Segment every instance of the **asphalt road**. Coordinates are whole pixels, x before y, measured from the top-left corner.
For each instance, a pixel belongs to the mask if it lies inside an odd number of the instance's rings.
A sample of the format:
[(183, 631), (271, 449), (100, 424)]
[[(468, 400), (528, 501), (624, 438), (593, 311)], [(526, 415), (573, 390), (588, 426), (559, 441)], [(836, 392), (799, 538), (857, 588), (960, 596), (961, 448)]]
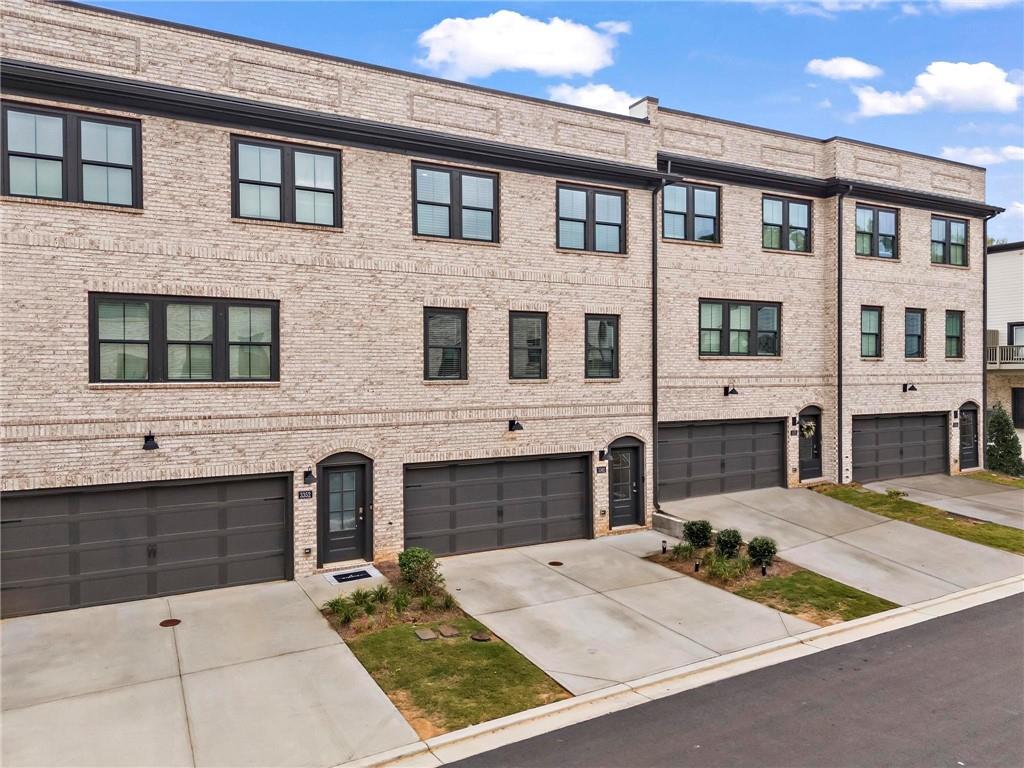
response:
[(597, 766), (648, 767), (837, 768), (878, 766), (970, 768), (1024, 767), (1024, 596), (1017, 596), (702, 687), (491, 751), (455, 764), (463, 768), (593, 768)]

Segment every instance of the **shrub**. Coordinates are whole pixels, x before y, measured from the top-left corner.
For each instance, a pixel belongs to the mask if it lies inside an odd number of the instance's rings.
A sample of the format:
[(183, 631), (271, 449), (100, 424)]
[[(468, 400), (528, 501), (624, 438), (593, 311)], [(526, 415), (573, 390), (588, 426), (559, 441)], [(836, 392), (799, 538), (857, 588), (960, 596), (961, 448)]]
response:
[(673, 546), (671, 550), (671, 556), (674, 560), (681, 561), (689, 560), (693, 557), (695, 549), (692, 544), (685, 542), (680, 542)]
[(389, 602), (392, 595), (391, 590), (387, 584), (380, 584), (372, 592), (372, 597), (373, 601), (379, 604), (383, 604)]
[(360, 607), (364, 607), (372, 602), (372, 594), (369, 590), (361, 588), (356, 588), (348, 596), (351, 602)]
[(336, 613), (343, 603), (348, 599), (340, 595), (325, 602), (322, 609), (335, 613)]
[(710, 522), (706, 520), (694, 520), (683, 523), (683, 538), (695, 548), (701, 548), (710, 546), (712, 537), (712, 527)]
[(721, 582), (729, 582), (744, 577), (750, 566), (750, 561), (744, 557), (731, 557), (725, 556), (715, 551), (708, 551), (702, 559), (702, 568), (709, 579)]
[(396, 614), (400, 614), (407, 610), (411, 602), (411, 598), (407, 591), (400, 590), (394, 590), (391, 601), (392, 602), (392, 606)]
[(1013, 476), (1024, 476), (1024, 461), (1021, 457), (1021, 444), (1009, 415), (1001, 403), (997, 402), (988, 416), (986, 463), (989, 470)]
[(362, 609), (368, 617), (374, 615), (377, 609), (377, 604), (371, 601), (367, 601), (366, 603), (361, 605)]
[(905, 492), (897, 488), (890, 488), (886, 490), (886, 495), (891, 499), (895, 500), (906, 496)]
[(755, 565), (767, 567), (771, 565), (777, 552), (777, 546), (775, 541), (768, 537), (759, 536), (752, 539), (747, 546), (747, 551), (749, 558)]
[(343, 624), (349, 624), (361, 614), (361, 608), (346, 597), (339, 596), (325, 603), (325, 607), (332, 611)]
[(715, 549), (718, 555), (728, 558), (734, 558), (738, 553), (742, 544), (742, 537), (739, 531), (733, 528), (727, 528), (718, 532), (715, 543)]
[(435, 596), (429, 593), (424, 595), (420, 598), (419, 605), (420, 610), (425, 611), (430, 611), (434, 609), (436, 604)]
[(458, 608), (458, 604), (454, 596), (445, 590), (441, 598), (441, 606), (444, 611), (453, 611)]
[(426, 549), (415, 547), (404, 550), (400, 555), (398, 559), (401, 573), (403, 579), (414, 593), (418, 595), (427, 595), (443, 588), (444, 584), (444, 579), (440, 572), (433, 554)]

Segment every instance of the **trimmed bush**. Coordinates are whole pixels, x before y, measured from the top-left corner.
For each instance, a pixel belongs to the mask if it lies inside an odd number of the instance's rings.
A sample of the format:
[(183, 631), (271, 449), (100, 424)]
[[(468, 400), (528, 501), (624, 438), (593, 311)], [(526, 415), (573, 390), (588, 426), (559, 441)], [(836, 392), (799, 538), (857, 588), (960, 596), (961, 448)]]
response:
[(755, 565), (767, 567), (771, 565), (777, 553), (777, 546), (775, 541), (768, 537), (759, 536), (752, 539), (747, 546), (747, 553), (750, 559)]
[(390, 601), (392, 595), (391, 590), (387, 584), (380, 584), (372, 592), (372, 597), (373, 601), (379, 604), (383, 604)]
[(419, 605), (420, 610), (425, 611), (432, 611), (436, 606), (436, 601), (434, 595), (429, 593), (424, 595), (420, 598)]
[(453, 611), (458, 608), (458, 604), (454, 596), (449, 592), (445, 591), (441, 598), (441, 608), (446, 611)]
[(348, 598), (343, 596), (338, 596), (327, 602), (324, 607), (331, 611), (339, 620), (343, 624), (349, 624), (361, 614), (362, 609)]
[(713, 528), (710, 522), (705, 520), (684, 521), (683, 528), (683, 538), (695, 548), (703, 548), (711, 545)]
[(366, 589), (360, 588), (356, 588), (348, 596), (351, 602), (360, 607), (364, 607), (370, 604), (373, 598), (372, 592)]
[(718, 532), (715, 542), (715, 549), (717, 554), (727, 558), (734, 558), (738, 553), (742, 544), (742, 537), (739, 531), (733, 528), (727, 528)]
[(444, 585), (444, 579), (439, 570), (434, 555), (426, 549), (413, 547), (400, 552), (398, 559), (399, 566), (402, 578), (407, 583), (414, 594), (421, 595), (427, 595), (442, 589)]
[(411, 601), (409, 593), (402, 590), (395, 590), (392, 595), (391, 602), (394, 610), (396, 614), (400, 614), (409, 608)]
[(692, 544), (685, 542), (680, 542), (673, 546), (671, 550), (671, 556), (674, 560), (681, 561), (689, 560), (693, 557), (695, 550), (694, 546)]
[(749, 569), (750, 561), (744, 557), (727, 557), (713, 550), (706, 553), (702, 559), (702, 568), (708, 579), (720, 582), (730, 582), (744, 577)]
[(989, 470), (1013, 476), (1024, 476), (1024, 461), (1021, 457), (1021, 444), (1009, 415), (1001, 403), (997, 402), (992, 409), (988, 417), (986, 461)]

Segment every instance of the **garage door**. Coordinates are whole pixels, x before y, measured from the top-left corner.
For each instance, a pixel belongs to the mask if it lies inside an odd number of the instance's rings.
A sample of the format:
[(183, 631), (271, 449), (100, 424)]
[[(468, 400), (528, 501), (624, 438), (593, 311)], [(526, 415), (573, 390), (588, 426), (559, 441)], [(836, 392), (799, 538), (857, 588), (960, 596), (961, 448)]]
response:
[(785, 485), (785, 423), (781, 421), (726, 421), (659, 425), (658, 451), (658, 481), (660, 501)]
[(869, 482), (900, 477), (948, 472), (948, 433), (945, 413), (853, 417), (853, 480), (859, 482)]
[(424, 547), (439, 555), (445, 555), (588, 537), (591, 516), (589, 498), (589, 461), (587, 456), (550, 456), (492, 462), (468, 462), (437, 465), (410, 465), (405, 468), (404, 508), (405, 545)]
[(85, 488), (68, 491), (3, 494), (0, 516), (2, 523), (2, 560), (0, 566), (4, 617), (129, 600), (290, 577), (289, 481), (284, 476), (245, 479)]

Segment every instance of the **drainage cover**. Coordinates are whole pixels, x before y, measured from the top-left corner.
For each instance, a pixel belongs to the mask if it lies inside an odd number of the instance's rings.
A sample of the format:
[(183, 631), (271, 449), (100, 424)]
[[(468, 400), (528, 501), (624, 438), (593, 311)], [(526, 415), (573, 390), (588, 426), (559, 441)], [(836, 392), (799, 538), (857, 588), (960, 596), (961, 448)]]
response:
[(564, 564), (560, 561), (550, 561), (549, 560), (548, 565), (558, 567), (563, 565)]
[(173, 627), (178, 625), (181, 623), (181, 619), (172, 618), (163, 620), (159, 624), (159, 626), (164, 627)]
[(349, 571), (333, 574), (332, 577), (335, 582), (340, 583), (370, 578), (372, 576), (365, 570), (357, 570), (355, 571)]

